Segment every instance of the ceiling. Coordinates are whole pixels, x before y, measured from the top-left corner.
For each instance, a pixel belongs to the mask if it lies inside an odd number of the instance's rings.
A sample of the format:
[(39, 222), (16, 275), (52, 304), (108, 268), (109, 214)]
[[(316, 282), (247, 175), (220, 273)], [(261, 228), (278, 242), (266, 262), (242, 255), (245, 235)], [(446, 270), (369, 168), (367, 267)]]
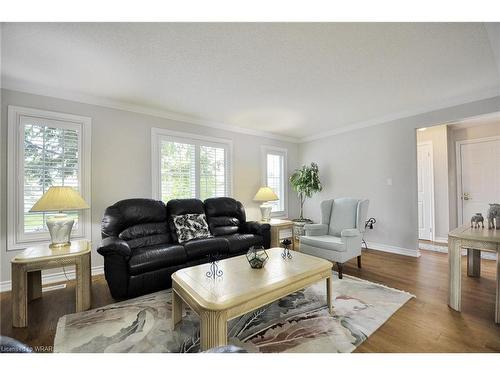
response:
[(4, 23), (2, 33), (2, 87), (97, 103), (103, 103), (157, 113), (206, 125), (239, 129), (294, 141), (307, 140), (356, 127), (367, 126), (382, 121), (500, 94), (500, 54), (497, 35), (500, 24), (467, 23), (44, 23)]

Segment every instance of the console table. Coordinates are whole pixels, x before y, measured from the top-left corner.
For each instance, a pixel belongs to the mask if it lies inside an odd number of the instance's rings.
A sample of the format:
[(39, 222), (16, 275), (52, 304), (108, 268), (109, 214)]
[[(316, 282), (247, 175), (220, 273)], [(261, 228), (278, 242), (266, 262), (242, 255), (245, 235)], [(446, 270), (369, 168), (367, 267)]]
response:
[(496, 294), (495, 323), (500, 324), (500, 230), (476, 228), (471, 228), (468, 226), (463, 226), (451, 231), (448, 235), (448, 251), (449, 273), (449, 306), (456, 311), (461, 311), (461, 256), (462, 248), (467, 249), (467, 275), (471, 277), (480, 277), (480, 252), (483, 251), (493, 252), (497, 254), (496, 267), (496, 279), (497, 277)]
[(41, 270), (57, 268), (71, 265), (75, 265), (76, 269), (76, 311), (79, 312), (90, 309), (91, 303), (90, 291), (91, 287), (91, 243), (87, 240), (73, 240), (69, 246), (51, 249), (48, 244), (34, 247), (27, 248), (24, 252), (18, 255), (11, 260), (12, 272), (12, 318), (14, 327), (26, 327), (28, 323), (28, 301), (42, 297)]

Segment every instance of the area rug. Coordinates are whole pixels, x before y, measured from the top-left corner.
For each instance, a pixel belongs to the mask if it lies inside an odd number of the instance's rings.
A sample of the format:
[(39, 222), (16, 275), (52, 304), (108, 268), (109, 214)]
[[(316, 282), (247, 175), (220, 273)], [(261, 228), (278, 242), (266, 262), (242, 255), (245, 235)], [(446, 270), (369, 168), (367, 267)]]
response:
[[(343, 279), (339, 280), (335, 272), (333, 283), (334, 315), (329, 315), (326, 305), (325, 283), (321, 282), (228, 322), (228, 343), (242, 347), (250, 352), (313, 352), (346, 353), (351, 352), (379, 328), (400, 308), (414, 296), (406, 292), (345, 275)], [(92, 310), (63, 316), (58, 322), (54, 346), (54, 352), (199, 352), (199, 320), (195, 313), (187, 308), (181, 322), (173, 332), (171, 328), (171, 290), (165, 290)]]

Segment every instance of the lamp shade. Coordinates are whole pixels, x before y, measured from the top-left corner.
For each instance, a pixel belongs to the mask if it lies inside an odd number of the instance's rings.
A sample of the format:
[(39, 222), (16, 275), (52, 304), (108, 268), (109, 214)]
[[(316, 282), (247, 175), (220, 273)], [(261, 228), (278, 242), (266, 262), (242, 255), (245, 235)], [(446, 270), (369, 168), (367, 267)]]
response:
[(70, 187), (62, 186), (52, 186), (34, 205), (29, 212), (56, 211), (62, 211), (86, 209), (90, 208), (89, 206), (77, 191)]
[(279, 200), (279, 198), (270, 187), (261, 187), (256, 194), (253, 199), (255, 201), (261, 202), (274, 201)]

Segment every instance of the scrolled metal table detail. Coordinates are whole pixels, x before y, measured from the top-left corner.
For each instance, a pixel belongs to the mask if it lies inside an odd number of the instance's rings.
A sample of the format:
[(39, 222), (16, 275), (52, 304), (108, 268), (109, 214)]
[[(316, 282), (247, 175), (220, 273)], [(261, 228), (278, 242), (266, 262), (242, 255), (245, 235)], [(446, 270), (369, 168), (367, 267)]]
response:
[(281, 244), (283, 247), (283, 252), (281, 253), (281, 257), (284, 259), (292, 259), (293, 257), (293, 256), (290, 251), (289, 246), (290, 246), (292, 242), (288, 239), (284, 239), (281, 243)]
[(210, 262), (209, 270), (210, 271), (206, 272), (206, 277), (214, 279), (223, 275), (223, 270), (219, 268), (218, 263), (220, 259), (220, 255), (218, 254), (211, 254), (207, 257), (209, 257), (209, 264)]

